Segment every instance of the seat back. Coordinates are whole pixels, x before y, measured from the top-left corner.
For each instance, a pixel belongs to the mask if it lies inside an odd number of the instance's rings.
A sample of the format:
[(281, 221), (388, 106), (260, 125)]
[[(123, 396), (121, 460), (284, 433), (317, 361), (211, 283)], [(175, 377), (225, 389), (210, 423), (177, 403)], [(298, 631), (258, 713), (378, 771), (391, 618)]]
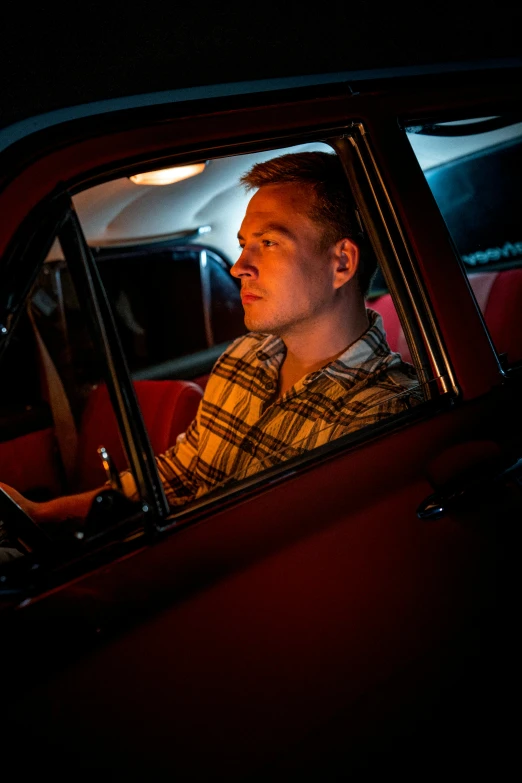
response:
[[(522, 268), (508, 270), (485, 272), (470, 275), (469, 280), (498, 354), (506, 353), (508, 362), (512, 363), (522, 359)], [(400, 353), (405, 361), (412, 362), (411, 355), (405, 339), (403, 330), (390, 295), (385, 294), (367, 305), (382, 315), (388, 342), (392, 350)]]
[[(483, 312), (485, 321), (498, 354), (506, 353), (509, 364), (522, 360), (522, 267), (489, 274), (495, 275)], [(472, 277), (469, 282), (474, 286)]]
[[(177, 435), (184, 432), (195, 416), (203, 393), (201, 387), (191, 381), (167, 380), (145, 380), (133, 382), (154, 453), (160, 454), (175, 443)], [(118, 471), (122, 471), (129, 466), (106, 385), (101, 383), (91, 393), (83, 412), (79, 428), (78, 451), (76, 469), (75, 491), (80, 492), (103, 485), (106, 479), (101, 460), (97, 452), (98, 447), (102, 445), (106, 447)]]

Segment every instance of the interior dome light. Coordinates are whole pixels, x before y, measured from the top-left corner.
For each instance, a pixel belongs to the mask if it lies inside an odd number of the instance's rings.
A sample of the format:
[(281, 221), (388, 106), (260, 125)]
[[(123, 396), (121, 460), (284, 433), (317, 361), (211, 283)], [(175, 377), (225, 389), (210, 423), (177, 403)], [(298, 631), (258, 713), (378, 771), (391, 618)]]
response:
[(197, 175), (203, 172), (206, 166), (206, 162), (202, 163), (180, 166), (142, 173), (130, 176), (129, 179), (134, 183), (140, 185), (168, 185)]

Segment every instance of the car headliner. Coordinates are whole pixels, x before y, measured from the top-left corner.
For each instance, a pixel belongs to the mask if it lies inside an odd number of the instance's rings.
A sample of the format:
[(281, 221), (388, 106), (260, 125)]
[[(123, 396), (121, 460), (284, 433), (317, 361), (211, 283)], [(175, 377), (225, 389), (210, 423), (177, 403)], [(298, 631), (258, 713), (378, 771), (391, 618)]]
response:
[[(319, 142), (281, 149), (211, 160), (202, 175), (169, 185), (159, 187), (133, 184), (128, 178), (119, 178), (88, 189), (76, 195), (73, 199), (88, 242), (97, 248), (147, 242), (162, 241), (180, 234), (205, 229), (204, 243), (221, 254), (232, 264), (235, 260), (239, 251), (236, 235), (250, 196), (237, 186), (240, 174), (253, 163), (287, 151), (324, 149), (332, 151), (327, 145)], [(427, 169), (475, 151), (483, 146), (498, 143), (520, 133), (520, 124), (486, 133), (452, 138), (450, 144), (445, 137), (414, 134), (408, 136), (421, 167)], [(63, 258), (59, 243), (55, 242), (48, 255), (48, 261)], [(197, 234), (186, 241), (201, 243), (201, 237)]]

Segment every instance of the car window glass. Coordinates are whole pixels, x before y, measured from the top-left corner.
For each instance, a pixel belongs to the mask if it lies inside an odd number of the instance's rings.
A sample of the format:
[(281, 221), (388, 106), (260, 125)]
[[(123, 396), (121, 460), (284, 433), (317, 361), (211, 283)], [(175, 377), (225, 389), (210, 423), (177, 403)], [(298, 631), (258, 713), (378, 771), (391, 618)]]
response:
[(499, 117), (480, 117), (471, 119), (407, 126), (407, 135), (446, 224), (498, 354), (505, 368), (522, 361), (522, 328), (519, 316), (522, 306), (522, 231), (520, 219), (520, 173), (522, 162), (522, 123)]
[(104, 423), (98, 429), (91, 448), (85, 448), (93, 418), (90, 402), (103, 380), (103, 362), (92, 342), (86, 317), (65, 260), (44, 264), (29, 295), (26, 307), (16, 325), (2, 361), (3, 384), (0, 394), (0, 471), (3, 481), (33, 500), (46, 500), (83, 489), (81, 474), (87, 470), (86, 461), (94, 477), (94, 487), (104, 483), (106, 477), (97, 448), (103, 444), (105, 431), (118, 432), (113, 406), (107, 405), (103, 411)]
[(0, 473), (2, 481), (15, 487), (35, 500), (44, 500), (61, 493), (63, 486), (63, 479), (59, 456), (53, 434), (53, 417), (44, 387), (37, 343), (28, 314), (23, 312), (2, 359), (2, 382), (0, 390)]

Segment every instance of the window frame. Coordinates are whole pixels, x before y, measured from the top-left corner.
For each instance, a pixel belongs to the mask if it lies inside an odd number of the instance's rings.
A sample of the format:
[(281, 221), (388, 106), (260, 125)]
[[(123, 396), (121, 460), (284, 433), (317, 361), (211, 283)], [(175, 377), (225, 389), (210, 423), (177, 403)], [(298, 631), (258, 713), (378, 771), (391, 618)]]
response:
[[(280, 137), (274, 136), (269, 140), (249, 141), (248, 145), (234, 145), (234, 154), (273, 149), (274, 153), (286, 147), (313, 142), (322, 142), (338, 154), (351, 174), (347, 175), (347, 185), (354, 182), (354, 160), (349, 161), (350, 151), (339, 142), (349, 139), (363, 164), (363, 173), (370, 186), (370, 193), (354, 193), (358, 208), (362, 212), (379, 259), (392, 281), (394, 304), (401, 303), (402, 313), (413, 319), (418, 319), (419, 327), (410, 336), (411, 344), (417, 346), (422, 338), (427, 340), (431, 355), (436, 355), (440, 339), (429, 321), (420, 322), (419, 307), (415, 305), (415, 295), (419, 295), (418, 281), (411, 278), (401, 284), (399, 276), (405, 257), (411, 265), (411, 252), (407, 245), (396, 215), (390, 207), (390, 199), (383, 186), (380, 193), (376, 193), (376, 181), (382, 182), (373, 157), (360, 151), (366, 143), (362, 122), (353, 121), (326, 131), (293, 134)], [(421, 373), (416, 365), (426, 395), (426, 403), (419, 406), (422, 410), (391, 417), (386, 421), (342, 437), (310, 452), (235, 483), (233, 477), (222, 487), (218, 487), (205, 496), (184, 506), (171, 510), (164, 522), (159, 522), (158, 529), (163, 532), (177, 528), (183, 519), (184, 524), (196, 521), (202, 514), (228, 506), (236, 498), (262, 491), (267, 483), (279, 482), (301, 470), (307, 470), (322, 461), (330, 459), (341, 451), (354, 449), (369, 438), (379, 437), (422, 417), (453, 406), (458, 391), (454, 383), (445, 383), (443, 374), (441, 388), (437, 389), (434, 381), (440, 384), (440, 379), (427, 378), (424, 366)], [(389, 236), (392, 220), (395, 232), (394, 240), (386, 244), (385, 235)], [(392, 253), (397, 261), (397, 267), (391, 272), (389, 259)], [(211, 148), (205, 146), (204, 155), (206, 159), (214, 158)], [(203, 150), (195, 150), (194, 161), (203, 155)], [(450, 373), (450, 367), (446, 362), (445, 373)], [(374, 199), (373, 208), (369, 208), (369, 200)], [(225, 156), (221, 148), (219, 157)], [(416, 350), (417, 357), (422, 351)]]
[[(385, 198), (394, 206), (398, 220), (405, 226), (405, 236), (411, 244), (417, 281), (426, 286), (426, 300), (434, 304), (432, 321), (424, 324), (432, 340), (434, 323), (445, 325), (444, 314), (427, 274), (417, 240), (421, 223), (416, 215), (411, 221), (410, 198), (405, 196), (404, 186), (393, 179), (394, 168), (385, 156), (391, 145), (416, 185), (416, 192), (422, 192), (422, 180), (415, 171), (413, 151), (406, 153), (398, 134), (401, 100), (384, 102), (384, 111), (376, 110), (372, 96), (365, 96), (351, 105), (344, 94), (309, 101), (305, 99), (287, 102), (276, 121), (271, 111), (265, 122), (266, 106), (247, 109), (239, 137), (230, 138), (230, 118), (225, 110), (218, 114), (212, 145), (208, 137), (208, 129), (201, 132), (202, 123), (207, 126), (204, 108), (187, 121), (177, 113), (171, 123), (184, 126), (184, 138), (173, 145), (171, 124), (166, 121), (163, 127), (124, 129), (109, 136), (96, 134), (44, 152), (18, 179), (15, 190), (20, 192), (29, 178), (40, 172), (46, 175), (41, 183), (14, 207), (8, 217), (16, 216), (16, 209), (29, 209), (6, 251), (6, 259), (19, 253), (19, 236), (23, 236), (27, 226), (50, 200), (48, 186), (52, 196), (66, 192), (71, 195), (89, 185), (142, 168), (145, 161), (154, 161), (155, 165), (188, 162), (199, 156), (226, 155), (255, 149), (278, 148), (307, 141), (321, 141), (344, 132), (358, 122), (367, 129), (366, 133), (371, 137), (373, 161), (369, 159), (384, 187)], [(350, 443), (337, 441), (324, 453), (308, 455), (301, 464), (311, 466), (360, 444), (359, 438), (354, 438)], [(491, 387), (493, 376), (498, 381), (498, 366), (489, 365), (482, 383), (464, 383), (465, 396), (474, 397)], [(229, 504), (229, 494), (224, 497), (190, 510), (190, 514), (199, 519), (202, 507), (210, 513)], [(394, 419), (370, 433), (365, 428), (363, 440), (386, 434), (403, 425)], [(256, 492), (266, 489), (268, 478), (261, 475), (248, 482)], [(300, 468), (301, 462), (279, 472), (272, 481), (282, 480)], [(436, 405), (424, 407), (423, 415), (429, 416), (441, 409), (439, 399)], [(440, 241), (440, 224), (432, 210), (430, 220)], [(322, 99), (322, 112), (319, 122), (314, 113)], [(257, 119), (260, 128), (254, 133), (248, 130)], [(194, 126), (199, 127), (199, 137), (191, 138)], [(460, 367), (456, 377), (462, 392), (461, 371)], [(177, 525), (178, 512), (172, 518), (173, 524), (168, 529)], [(392, 139), (383, 138), (393, 128)], [(308, 131), (301, 130), (308, 117)], [(397, 301), (402, 301), (402, 293), (397, 292)], [(450, 340), (449, 355), (455, 349)], [(442, 340), (446, 341), (447, 335), (443, 329)], [(453, 405), (453, 399), (441, 406)], [(408, 422), (417, 419), (408, 414)], [(128, 142), (128, 147), (121, 144), (122, 139)], [(31, 209), (30, 200), (36, 200)], [(460, 293), (467, 289), (461, 285)]]
[(86, 241), (72, 201), (69, 201), (66, 217), (58, 233), (58, 237), (71, 271), (71, 275), (77, 291), (87, 292), (87, 297), (83, 299), (88, 325), (92, 327), (95, 344), (104, 361), (106, 375), (105, 379), (133, 474), (140, 494), (145, 519), (163, 518), (168, 512), (167, 501), (154, 462), (154, 456), (119, 338), (111, 307), (107, 298), (92, 254)]

